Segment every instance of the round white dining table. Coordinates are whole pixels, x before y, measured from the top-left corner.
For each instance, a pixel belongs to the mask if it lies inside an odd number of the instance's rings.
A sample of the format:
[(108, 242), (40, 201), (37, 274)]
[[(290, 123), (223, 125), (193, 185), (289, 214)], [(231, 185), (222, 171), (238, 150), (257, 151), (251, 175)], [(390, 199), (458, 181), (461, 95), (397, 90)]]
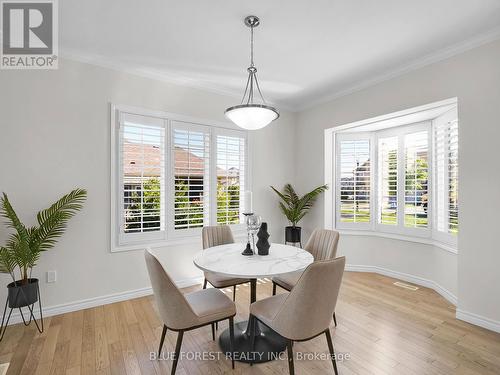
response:
[[(250, 279), (250, 304), (256, 301), (257, 278), (265, 278), (303, 270), (313, 261), (313, 257), (309, 252), (294, 246), (272, 243), (267, 256), (255, 254), (250, 256), (241, 255), (246, 245), (245, 243), (234, 243), (208, 248), (197, 253), (193, 261), (196, 266), (204, 271), (216, 273), (223, 276), (234, 278), (243, 278)], [(235, 332), (234, 345), (235, 359), (242, 362), (253, 363), (265, 362), (278, 358), (279, 353), (286, 349), (286, 340), (278, 334), (263, 324), (259, 322), (255, 330), (254, 351), (250, 347), (250, 339), (248, 321), (243, 321), (235, 324)], [(223, 352), (229, 353), (229, 328), (219, 336), (219, 343)]]

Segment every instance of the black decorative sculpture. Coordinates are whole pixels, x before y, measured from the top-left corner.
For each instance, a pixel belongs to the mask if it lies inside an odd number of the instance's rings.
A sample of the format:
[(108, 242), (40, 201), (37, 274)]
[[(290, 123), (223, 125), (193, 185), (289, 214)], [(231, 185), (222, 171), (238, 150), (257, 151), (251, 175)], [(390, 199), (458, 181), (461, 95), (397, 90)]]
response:
[(268, 232), (268, 227), (266, 222), (263, 222), (260, 227), (260, 229), (258, 233), (257, 234), (258, 240), (256, 246), (258, 250), (258, 254), (261, 255), (268, 255), (269, 253), (270, 244), (268, 240), (270, 236)]

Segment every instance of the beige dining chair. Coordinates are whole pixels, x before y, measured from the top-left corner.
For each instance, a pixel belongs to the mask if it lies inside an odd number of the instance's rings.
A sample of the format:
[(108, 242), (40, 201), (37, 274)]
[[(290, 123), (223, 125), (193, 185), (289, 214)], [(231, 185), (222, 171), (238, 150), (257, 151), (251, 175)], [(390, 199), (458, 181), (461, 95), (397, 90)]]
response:
[[(256, 302), (250, 305), (251, 337), (254, 338), (254, 330), (258, 320), (282, 336), (287, 340), (288, 361), (290, 374), (294, 375), (293, 350), (293, 341), (306, 341), (325, 333), (335, 374), (338, 374), (333, 345), (329, 328), (337, 301), (345, 266), (345, 256), (331, 260), (317, 261), (309, 265), (302, 274), (291, 292), (276, 295)], [(251, 352), (255, 348), (253, 340), (251, 340)]]
[[(337, 249), (339, 238), (339, 232), (333, 230), (319, 229), (315, 229), (312, 234), (305, 247), (305, 250), (309, 252), (313, 255), (314, 261), (333, 259), (336, 257)], [(296, 284), (301, 275), (302, 271), (298, 271), (278, 276), (272, 278), (273, 288), (272, 294), (276, 295), (276, 285), (290, 292)], [(334, 324), (337, 326), (337, 322), (335, 313), (333, 313)]]
[(215, 341), (215, 323), (227, 319), (229, 320), (230, 336), (230, 356), (232, 360), (232, 366), (234, 370), (234, 357), (233, 353), (234, 341), (234, 323), (233, 319), (236, 313), (235, 304), (223, 293), (217, 289), (200, 290), (195, 292), (184, 294), (179, 290), (156, 257), (150, 251), (145, 250), (145, 258), (160, 318), (164, 324), (158, 352), (159, 357), (163, 346), (167, 329), (178, 332), (171, 373), (175, 375), (184, 332), (208, 325), (212, 325), (212, 337)]
[[(234, 243), (234, 240), (231, 229), (228, 225), (220, 225), (216, 226), (211, 226), (203, 227), (202, 232), (202, 241), (203, 249), (205, 249), (216, 246)], [(222, 288), (233, 287), (233, 301), (235, 301), (236, 291), (236, 286), (245, 283), (250, 282), (250, 279), (238, 278), (225, 277), (215, 273), (205, 271), (204, 274), (205, 277), (203, 285), (204, 290), (207, 286), (207, 282), (216, 288)]]

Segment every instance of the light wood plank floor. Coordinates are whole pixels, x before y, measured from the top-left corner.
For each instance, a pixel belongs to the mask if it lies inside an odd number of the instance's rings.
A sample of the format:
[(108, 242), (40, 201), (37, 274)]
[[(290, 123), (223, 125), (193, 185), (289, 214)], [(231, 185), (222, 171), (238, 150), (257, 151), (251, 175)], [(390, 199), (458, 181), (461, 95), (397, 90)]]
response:
[[(349, 355), (349, 359), (339, 363), (339, 370), (342, 375), (357, 374), (485, 374), (500, 375), (500, 335), (454, 319), (455, 308), (433, 291), (425, 288), (413, 291), (394, 286), (394, 279), (374, 274), (354, 273), (346, 272), (337, 309), (338, 328), (332, 328), (333, 341), (337, 353)], [(0, 343), (0, 363), (10, 362), (8, 374), (61, 374), (65, 375), (92, 374), (169, 374), (171, 361), (150, 361), (150, 352), (157, 349), (162, 326), (157, 316), (152, 296), (46, 318), (46, 332), (40, 335), (32, 328), (19, 325), (9, 327), (4, 341)], [(180, 360), (177, 374), (232, 374), (229, 361), (222, 358), (218, 360)], [(185, 334), (182, 349), (186, 352), (218, 351), (218, 344), (212, 340), (209, 326)], [(235, 374), (281, 374), (289, 372), (285, 355), (284, 359), (251, 367), (237, 362)], [(331, 361), (315, 360), (295, 361), (297, 374), (333, 374)], [(302, 353), (329, 353), (323, 334), (315, 340), (294, 344), (294, 351)], [(248, 314), (249, 286), (239, 286), (237, 294), (238, 320), (245, 320)], [(258, 285), (258, 300), (271, 294), (270, 280), (261, 280)], [(168, 332), (164, 351), (173, 351), (177, 333)], [(219, 333), (227, 327), (225, 323), (219, 325)]]

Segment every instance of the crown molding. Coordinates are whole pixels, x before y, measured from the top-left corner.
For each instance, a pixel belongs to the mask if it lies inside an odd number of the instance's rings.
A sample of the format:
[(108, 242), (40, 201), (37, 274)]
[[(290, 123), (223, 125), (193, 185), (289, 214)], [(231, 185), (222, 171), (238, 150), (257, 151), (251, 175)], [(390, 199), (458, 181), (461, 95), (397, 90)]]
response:
[[(336, 91), (328, 95), (324, 95), (312, 100), (306, 101), (304, 105), (299, 105), (285, 104), (282, 102), (268, 102), (272, 105), (284, 110), (295, 113), (307, 110), (334, 100), (354, 93), (427, 66), (447, 59), (494, 41), (500, 38), (500, 26), (487, 32), (465, 40), (436, 52), (430, 54), (387, 72), (373, 77), (366, 80), (359, 81), (342, 90)], [(178, 77), (167, 72), (160, 73), (143, 69), (129, 67), (122, 64), (107, 60), (98, 56), (90, 56), (84, 55), (76, 51), (66, 50), (61, 50), (60, 55), (63, 59), (84, 63), (134, 75), (183, 87), (187, 87), (227, 97), (241, 99), (241, 95), (231, 90), (219, 88), (193, 80)]]
[[(178, 86), (190, 88), (210, 93), (237, 99), (241, 101), (242, 94), (234, 91), (215, 87), (210, 85), (201, 83), (197, 81), (178, 77), (167, 72), (162, 73), (151, 71), (147, 69), (132, 68), (125, 65), (108, 60), (98, 56), (87, 56), (72, 50), (60, 51), (60, 58), (67, 60), (82, 63), (129, 74), (140, 77), (170, 84)], [(271, 101), (267, 104), (277, 107), (281, 110), (292, 112), (296, 111), (293, 108), (283, 104)]]
[(294, 112), (301, 112), (337, 99), (341, 97), (346, 96), (408, 73), (422, 68), (447, 59), (476, 48), (494, 41), (500, 39), (500, 26), (483, 34), (473, 37), (431, 54), (429, 54), (410, 63), (399, 67), (388, 72), (354, 84), (345, 89), (333, 93), (308, 102), (305, 105), (296, 107)]

